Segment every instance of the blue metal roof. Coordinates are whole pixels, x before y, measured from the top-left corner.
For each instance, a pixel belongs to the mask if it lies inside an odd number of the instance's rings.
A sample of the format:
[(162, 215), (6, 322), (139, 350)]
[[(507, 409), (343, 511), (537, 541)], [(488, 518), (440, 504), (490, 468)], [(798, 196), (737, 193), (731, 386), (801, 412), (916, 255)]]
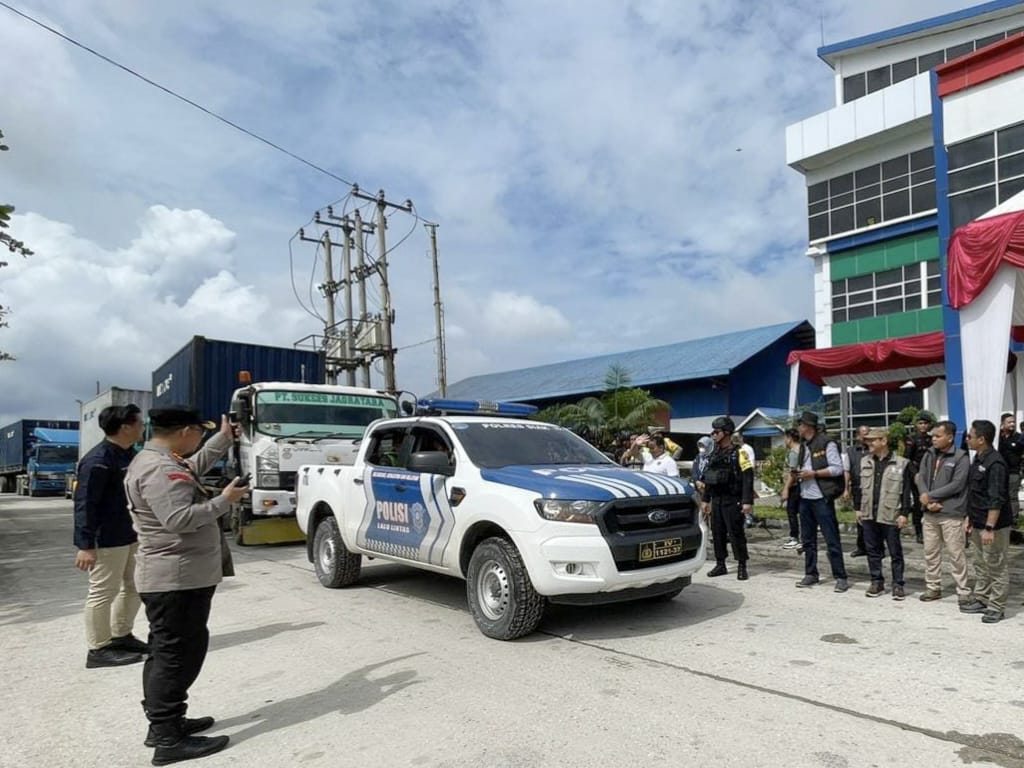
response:
[(788, 334), (804, 326), (810, 327), (807, 321), (791, 322), (655, 347), (556, 363), (518, 370), (474, 376), (447, 386), (446, 397), (491, 400), (521, 400), (532, 401), (604, 391), (604, 380), (610, 366), (614, 364), (625, 368), (629, 373), (631, 386), (644, 387), (657, 384), (727, 375), (740, 364)]
[(907, 24), (883, 31), (820, 47), (817, 52), (819, 57), (831, 65), (832, 63), (828, 57), (838, 53), (843, 53), (858, 48), (873, 45), (941, 27), (1024, 4), (1021, 0), (992, 0), (992, 1), (953, 12)]

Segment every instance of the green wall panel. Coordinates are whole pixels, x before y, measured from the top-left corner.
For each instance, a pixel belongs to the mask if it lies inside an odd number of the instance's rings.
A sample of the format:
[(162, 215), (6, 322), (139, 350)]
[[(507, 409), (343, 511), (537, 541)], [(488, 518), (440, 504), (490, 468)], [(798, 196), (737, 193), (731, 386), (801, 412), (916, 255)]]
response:
[(847, 278), (859, 274), (857, 271), (857, 255), (855, 251), (849, 251), (830, 257), (830, 274), (833, 281)]
[(927, 231), (855, 248), (830, 256), (830, 278), (834, 281), (881, 271), (919, 262), (938, 258), (939, 254), (937, 231)]
[(837, 346), (926, 333), (942, 329), (941, 307), (933, 307), (926, 309), (842, 323), (833, 324), (831, 331), (833, 346)]

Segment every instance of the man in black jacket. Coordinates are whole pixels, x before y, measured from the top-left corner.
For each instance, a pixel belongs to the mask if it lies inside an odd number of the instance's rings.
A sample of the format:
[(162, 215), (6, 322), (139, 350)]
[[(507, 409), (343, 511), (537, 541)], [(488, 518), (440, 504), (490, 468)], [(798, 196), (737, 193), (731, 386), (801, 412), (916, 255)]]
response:
[(98, 422), (106, 437), (86, 454), (79, 463), (74, 501), (74, 543), (78, 550), (74, 566), (89, 573), (89, 590), (85, 605), (85, 619), (88, 650), (86, 668), (118, 666), (140, 662), (149, 647), (132, 634), (133, 623), (141, 604), (134, 582), (135, 555), (137, 538), (128, 510), (124, 487), (125, 470), (135, 454), (134, 445), (141, 440), (144, 426), (139, 407), (130, 404), (122, 406), (108, 406), (99, 413)]
[(711, 435), (716, 444), (704, 472), (704, 487), (703, 498), (705, 515), (710, 518), (716, 566), (707, 573), (710, 578), (726, 574), (727, 541), (731, 541), (734, 557), (737, 561), (737, 580), (748, 580), (747, 564), (748, 553), (744, 522), (745, 516), (751, 513), (753, 501), (753, 467), (745, 452), (732, 444), (731, 436), (735, 431), (735, 424), (729, 416), (722, 416), (713, 420)]
[[(910, 462), (912, 471), (915, 476), (920, 469), (920, 465), (924, 456), (932, 447), (930, 433), (936, 421), (935, 415), (927, 410), (922, 410), (917, 413), (916, 426), (916, 431), (906, 437), (905, 456)], [(912, 519), (917, 543), (923, 544), (923, 512), (919, 500), (920, 489), (915, 485), (913, 489), (913, 498)]]
[(963, 613), (982, 613), (983, 623), (997, 623), (1003, 619), (1009, 588), (1009, 578), (1007, 552), (1010, 537), (1011, 515), (1007, 492), (1008, 484), (1008, 469), (1002, 456), (993, 448), (996, 432), (995, 424), (986, 420), (973, 421), (968, 434), (968, 444), (976, 454), (970, 468), (968, 479), (968, 508), (967, 529), (970, 534), (975, 567), (974, 602), (960, 608)]

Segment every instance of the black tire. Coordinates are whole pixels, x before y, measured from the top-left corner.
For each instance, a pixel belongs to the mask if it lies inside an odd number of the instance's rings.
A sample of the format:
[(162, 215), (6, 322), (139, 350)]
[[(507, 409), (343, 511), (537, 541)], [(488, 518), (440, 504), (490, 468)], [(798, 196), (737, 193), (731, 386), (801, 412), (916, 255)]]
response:
[(541, 621), (547, 600), (534, 589), (520, 554), (514, 545), (506, 538), (492, 537), (481, 542), (472, 553), (467, 572), (467, 598), (470, 611), (480, 631), (486, 636), (500, 640), (512, 640), (532, 633)]
[(316, 527), (313, 542), (313, 560), (315, 572), (320, 583), (327, 588), (339, 588), (352, 585), (359, 580), (361, 569), (361, 555), (348, 550), (343, 541), (333, 514), (322, 519)]

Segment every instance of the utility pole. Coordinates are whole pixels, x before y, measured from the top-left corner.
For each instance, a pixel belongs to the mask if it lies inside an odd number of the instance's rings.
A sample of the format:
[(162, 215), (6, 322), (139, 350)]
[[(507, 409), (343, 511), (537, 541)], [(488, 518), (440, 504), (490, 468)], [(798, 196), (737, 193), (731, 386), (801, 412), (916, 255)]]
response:
[[(359, 278), (359, 290), (358, 294), (359, 306), (359, 312), (357, 324), (357, 328), (363, 329), (368, 320), (365, 283), (366, 273), (365, 251), (363, 237), (363, 229), (364, 225), (358, 208), (354, 213), (355, 231), (355, 240), (357, 256), (356, 272)], [(360, 364), (360, 385), (364, 387), (370, 387), (370, 365), (368, 360), (364, 355)]]
[(436, 223), (428, 223), (424, 226), (429, 230), (431, 246), (435, 318), (435, 329), (437, 341), (437, 350), (438, 390), (441, 397), (446, 397), (446, 355), (443, 316), (443, 311), (440, 297), (439, 274)]
[(382, 339), (384, 366), (385, 390), (396, 391), (395, 368), (395, 351), (392, 341), (392, 328), (394, 316), (391, 306), (388, 278), (388, 267), (386, 241), (386, 220), (385, 211), (389, 207), (411, 213), (413, 208), (411, 200), (406, 200), (403, 205), (387, 201), (384, 190), (379, 190), (376, 196), (367, 195), (359, 190), (358, 185), (354, 185), (352, 193), (354, 197), (376, 203), (376, 228), (378, 239), (378, 262), (377, 266), (381, 282), (382, 312)]
[[(325, 276), (325, 282), (323, 288), (326, 301), (326, 321), (325, 340), (329, 342), (327, 355), (331, 355), (331, 349), (337, 336), (336, 332), (335, 303), (334, 299), (337, 288), (333, 276), (332, 251), (332, 244), (329, 231), (325, 231), (323, 237)], [(332, 368), (327, 368), (327, 384), (337, 384), (337, 371)]]
[(332, 206), (328, 206), (328, 218), (340, 223), (336, 225), (343, 231), (343, 245), (342, 256), (343, 260), (344, 288), (343, 298), (344, 318), (342, 345), (345, 363), (343, 367), (345, 371), (346, 385), (355, 386), (355, 367), (353, 363), (354, 337), (354, 328), (352, 314), (352, 286), (353, 278), (351, 256), (353, 224), (347, 215), (340, 217), (334, 215)]

